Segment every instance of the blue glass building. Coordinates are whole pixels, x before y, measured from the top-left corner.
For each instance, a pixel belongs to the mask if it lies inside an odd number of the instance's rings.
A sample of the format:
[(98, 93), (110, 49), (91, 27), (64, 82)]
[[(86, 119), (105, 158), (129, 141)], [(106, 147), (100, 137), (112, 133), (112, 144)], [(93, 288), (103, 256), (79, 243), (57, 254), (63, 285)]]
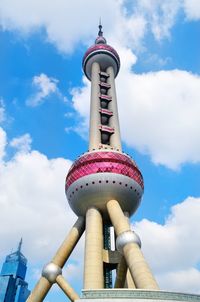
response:
[(6, 256), (5, 262), (3, 264), (0, 276), (0, 302), (25, 302), (30, 293), (27, 282), (25, 282), (25, 278), (27, 267), (27, 260), (21, 252), (22, 240), (21, 238), (17, 251)]

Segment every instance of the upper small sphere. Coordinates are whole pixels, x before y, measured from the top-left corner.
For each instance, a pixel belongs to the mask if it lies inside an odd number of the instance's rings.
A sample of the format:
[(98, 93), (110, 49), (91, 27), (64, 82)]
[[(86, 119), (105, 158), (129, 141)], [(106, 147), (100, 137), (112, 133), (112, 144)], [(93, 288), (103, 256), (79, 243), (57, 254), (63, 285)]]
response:
[(101, 70), (102, 71), (106, 72), (106, 69), (111, 66), (113, 67), (115, 76), (116, 77), (119, 71), (120, 67), (120, 59), (118, 54), (114, 48), (106, 44), (106, 40), (103, 36), (103, 33), (101, 29), (102, 27), (100, 24), (99, 29), (99, 31), (98, 36), (95, 41), (95, 44), (88, 49), (85, 54), (83, 58), (82, 64), (84, 72), (86, 76), (90, 81), (91, 79), (91, 68), (93, 63), (95, 62), (99, 63)]

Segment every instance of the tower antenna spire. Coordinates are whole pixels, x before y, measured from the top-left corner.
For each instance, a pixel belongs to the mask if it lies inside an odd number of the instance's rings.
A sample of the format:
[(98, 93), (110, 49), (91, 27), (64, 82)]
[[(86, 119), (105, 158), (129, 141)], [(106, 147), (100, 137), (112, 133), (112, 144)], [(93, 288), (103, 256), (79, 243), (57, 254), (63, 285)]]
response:
[(101, 22), (101, 18), (100, 16), (99, 23), (99, 29), (98, 36), (103, 36), (102, 26)]
[(20, 252), (21, 252), (22, 242), (23, 242), (22, 237), (19, 243), (17, 251)]

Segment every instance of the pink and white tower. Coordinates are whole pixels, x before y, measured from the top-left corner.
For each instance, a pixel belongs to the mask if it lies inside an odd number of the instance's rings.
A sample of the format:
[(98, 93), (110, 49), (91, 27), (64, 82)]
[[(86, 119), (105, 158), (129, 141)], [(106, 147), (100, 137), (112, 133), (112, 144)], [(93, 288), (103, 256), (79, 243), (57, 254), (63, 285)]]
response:
[[(157, 285), (144, 259), (140, 250), (140, 239), (135, 233), (131, 231), (128, 219), (136, 210), (139, 205), (143, 192), (143, 179), (140, 171), (133, 160), (127, 155), (122, 153), (115, 84), (115, 80), (120, 68), (120, 59), (115, 49), (107, 44), (102, 31), (102, 26), (99, 24), (99, 32), (94, 45), (87, 50), (83, 58), (83, 69), (86, 76), (91, 82), (90, 127), (89, 151), (76, 160), (69, 172), (66, 179), (66, 194), (70, 205), (72, 209), (78, 216), (86, 217), (85, 257), (84, 266), (84, 289), (110, 288), (113, 284), (112, 277), (112, 270), (116, 268), (118, 272), (115, 284), (118, 287), (124, 287), (127, 269), (128, 268), (132, 277), (132, 286), (139, 288), (152, 288), (157, 289)], [(116, 251), (112, 251), (110, 246), (112, 229), (113, 227), (116, 235)], [(119, 253), (123, 255), (119, 260)]]
[[(29, 298), (29, 302), (39, 302), (43, 300), (51, 286), (55, 282), (61, 287), (71, 300), (76, 300), (78, 296), (62, 276), (62, 269), (85, 228), (85, 249), (83, 287), (87, 289), (121, 288), (127, 287), (149, 289), (158, 289), (157, 284), (141, 252), (141, 242), (137, 234), (130, 229), (129, 218), (139, 206), (144, 187), (142, 175), (135, 162), (127, 155), (122, 152), (115, 85), (115, 80), (120, 68), (120, 59), (115, 49), (107, 44), (106, 40), (103, 36), (102, 28), (99, 24), (99, 32), (94, 45), (87, 50), (83, 58), (83, 69), (86, 76), (91, 82), (90, 128), (89, 143), (89, 151), (82, 155), (74, 163), (66, 176), (66, 194), (70, 207), (79, 218), (69, 234), (51, 262), (44, 267), (41, 278)], [(115, 237), (114, 248), (111, 249), (111, 237)], [(116, 280), (112, 280), (112, 270), (116, 270)]]
[[(144, 187), (142, 174), (133, 160), (126, 154), (122, 153), (115, 84), (115, 80), (120, 68), (120, 60), (116, 50), (107, 44), (102, 31), (103, 26), (99, 25), (99, 32), (94, 45), (87, 50), (83, 59), (83, 69), (86, 76), (91, 82), (90, 129), (89, 150), (75, 161), (68, 173), (66, 179), (66, 194), (70, 206), (78, 218), (68, 235), (50, 262), (44, 267), (41, 277), (27, 301), (32, 302), (42, 302), (53, 284), (57, 283), (71, 301), (80, 300), (87, 302), (95, 300), (109, 302), (116, 299), (127, 302), (129, 299), (139, 301), (200, 301), (200, 297), (196, 296), (159, 291), (158, 286), (141, 252), (141, 241), (137, 234), (131, 230), (129, 219), (139, 206)], [(81, 236), (85, 229), (85, 247), (83, 289), (81, 299), (62, 275), (62, 269)], [(112, 273), (116, 269), (116, 274)]]

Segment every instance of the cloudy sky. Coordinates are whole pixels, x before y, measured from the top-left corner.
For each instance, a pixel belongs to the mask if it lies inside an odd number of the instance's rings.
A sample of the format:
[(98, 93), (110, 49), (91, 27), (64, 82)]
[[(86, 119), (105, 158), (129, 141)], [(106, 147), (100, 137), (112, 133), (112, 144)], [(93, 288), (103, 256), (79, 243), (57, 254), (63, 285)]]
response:
[[(200, 275), (200, 129), (200, 0), (76, 0), (72, 1), (62, 0), (53, 1), (41, 0), (0, 0), (0, 222), (0, 264), (4, 259), (6, 254), (15, 249), (21, 237), (23, 237), (23, 253), (29, 258), (27, 277), (31, 290), (38, 279), (43, 265), (48, 262), (76, 219), (69, 207), (64, 192), (65, 176), (73, 160), (88, 148), (88, 127), (90, 84), (84, 76), (81, 67), (83, 54), (96, 37), (99, 18), (101, 16), (104, 33), (108, 41), (119, 53), (121, 60), (121, 70), (116, 80), (121, 131), (124, 150), (135, 159), (143, 174), (145, 182), (145, 192), (141, 206), (132, 219), (133, 227), (141, 237), (143, 251), (162, 289), (199, 293)], [(64, 276), (79, 292), (82, 286), (82, 262), (84, 242), (82, 240), (64, 270)], [(64, 296), (55, 286), (47, 297), (45, 302), (64, 301)]]

